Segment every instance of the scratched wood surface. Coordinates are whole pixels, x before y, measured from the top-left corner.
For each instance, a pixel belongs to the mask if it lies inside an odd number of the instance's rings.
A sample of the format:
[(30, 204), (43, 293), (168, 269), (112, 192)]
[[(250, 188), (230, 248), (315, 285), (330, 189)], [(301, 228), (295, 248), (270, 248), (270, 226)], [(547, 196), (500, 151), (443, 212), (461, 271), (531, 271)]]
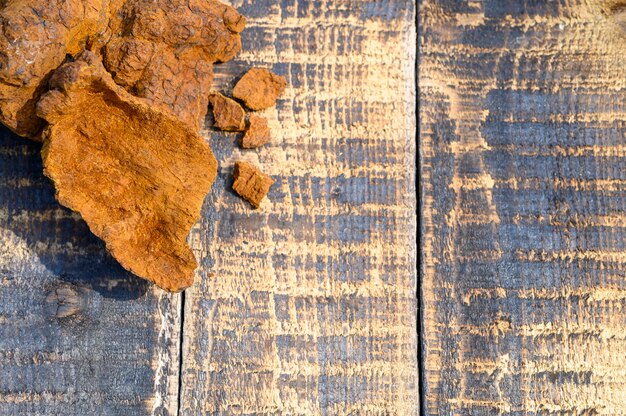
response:
[[(122, 270), (77, 215), (57, 205), (51, 183), (41, 174), (40, 146), (0, 130), (0, 415), (183, 415), (418, 414), (416, 315), (415, 61), (415, 1), (335, 0), (231, 1), (250, 21), (243, 36), (244, 51), (237, 60), (216, 68), (216, 89), (229, 92), (233, 81), (252, 65), (267, 67), (287, 77), (290, 86), (276, 108), (266, 112), (275, 136), (271, 144), (257, 151), (239, 151), (236, 135), (205, 132), (221, 164), (219, 178), (189, 239), (201, 264), (196, 285), (183, 295), (168, 295)], [(253, 162), (277, 180), (264, 205), (255, 212), (230, 191), (233, 163), (241, 158)]]
[(419, 73), (422, 236), (422, 262), (424, 414), (563, 414), (626, 414), (626, 273), (624, 269), (626, 239), (624, 229), (626, 214), (626, 53), (624, 2), (581, 0), (553, 1), (515, 0), (460, 1), (456, 0), (422, 0), (420, 7)]
[[(192, 233), (192, 244), (202, 265), (197, 282), (185, 295), (181, 414), (305, 415), (390, 414), (407, 415), (418, 414), (416, 321), (415, 96), (415, 6), (413, 1), (331, 0), (260, 0), (235, 4), (250, 21), (243, 37), (244, 48), (237, 60), (218, 68), (216, 88), (229, 92), (233, 79), (252, 66), (265, 66), (287, 77), (289, 87), (275, 109), (267, 111), (275, 140), (257, 151), (239, 151), (233, 135), (213, 135), (212, 144), (221, 163), (221, 172), (201, 223)], [(233, 162), (242, 159), (253, 162), (277, 181), (259, 211), (254, 211), (230, 191)]]

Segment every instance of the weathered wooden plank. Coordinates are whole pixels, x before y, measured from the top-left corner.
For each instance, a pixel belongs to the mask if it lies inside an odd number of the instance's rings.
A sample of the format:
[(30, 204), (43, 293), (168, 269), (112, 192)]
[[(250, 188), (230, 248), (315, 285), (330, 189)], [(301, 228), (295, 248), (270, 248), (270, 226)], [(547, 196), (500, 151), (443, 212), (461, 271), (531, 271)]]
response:
[[(234, 136), (214, 134), (211, 141), (221, 165), (220, 174), (200, 225), (193, 232), (193, 243), (203, 267), (196, 285), (186, 292), (181, 405), (181, 415), (222, 414), (272, 415), (321, 414), (385, 414), (412, 415), (418, 412), (416, 324), (415, 89), (414, 73), (415, 45), (415, 7), (413, 1), (326, 0), (322, 1), (291, 0), (239, 2), (240, 12), (249, 17), (249, 24), (242, 36), (245, 48), (236, 61), (217, 68), (217, 82), (227, 93), (233, 79), (252, 65), (268, 67), (287, 77), (290, 86), (276, 108), (266, 111), (275, 137), (271, 144), (253, 152), (238, 150)], [(267, 200), (257, 212), (230, 191), (233, 162), (239, 159), (251, 160), (277, 180)]]
[(180, 295), (168, 295), (124, 271), (107, 253), (102, 243), (90, 233), (85, 223), (75, 214), (59, 206), (55, 200), (53, 185), (43, 176), (38, 144), (14, 136), (5, 129), (0, 132), (0, 415), (175, 415), (177, 411), (179, 362)]
[(586, 0), (554, 1), (508, 0), (467, 1), (447, 0), (421, 0), (420, 13), (420, 143), (422, 187), (423, 311), (425, 414), (626, 414), (625, 372), (626, 277), (624, 272), (626, 196), (624, 145), (626, 141), (625, 38), (614, 15), (605, 7), (609, 2)]
[[(292, 87), (276, 109), (268, 112), (276, 138), (273, 145), (255, 152), (240, 152), (231, 136), (207, 134), (223, 163), (220, 178), (206, 205), (204, 218), (193, 234), (194, 245), (204, 264), (197, 286), (187, 295), (185, 372), (182, 405), (183, 414), (223, 413), (288, 414), (316, 413), (331, 414), (363, 413), (408, 414), (417, 412), (415, 301), (414, 87), (413, 83), (414, 5), (412, 1), (379, 2), (299, 1), (276, 3), (267, 1), (244, 5), (241, 10), (251, 18), (245, 54), (237, 61), (218, 69), (217, 80), (224, 86), (251, 65), (269, 66), (288, 76)], [(38, 146), (3, 131), (0, 137), (0, 362), (0, 414), (59, 415), (177, 414), (180, 296), (165, 294), (122, 271), (78, 217), (54, 202), (52, 186), (42, 174)], [(262, 210), (255, 213), (229, 191), (232, 163), (240, 157), (258, 163), (279, 180)]]

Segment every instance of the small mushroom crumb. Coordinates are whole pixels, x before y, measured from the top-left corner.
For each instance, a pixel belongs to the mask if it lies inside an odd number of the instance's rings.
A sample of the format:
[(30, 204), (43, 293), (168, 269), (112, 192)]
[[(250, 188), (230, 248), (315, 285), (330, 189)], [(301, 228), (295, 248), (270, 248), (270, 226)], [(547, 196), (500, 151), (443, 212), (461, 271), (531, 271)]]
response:
[(242, 139), (241, 143), (241, 147), (247, 149), (257, 148), (264, 145), (271, 139), (271, 135), (267, 120), (265, 118), (255, 115), (250, 115), (248, 129)]
[(235, 101), (218, 93), (214, 93), (209, 97), (209, 101), (213, 108), (213, 113), (215, 121), (215, 126), (219, 129), (225, 131), (243, 131), (245, 128), (245, 112), (241, 106)]
[(255, 208), (259, 207), (261, 202), (268, 192), (274, 182), (271, 177), (263, 173), (256, 167), (248, 163), (239, 161), (235, 164), (233, 189), (242, 197), (251, 203)]
[(250, 110), (263, 110), (274, 106), (278, 97), (283, 93), (286, 87), (287, 83), (285, 78), (275, 74), (266, 69), (260, 68), (252, 68), (246, 73), (236, 85), (233, 91), (233, 96), (242, 101)]

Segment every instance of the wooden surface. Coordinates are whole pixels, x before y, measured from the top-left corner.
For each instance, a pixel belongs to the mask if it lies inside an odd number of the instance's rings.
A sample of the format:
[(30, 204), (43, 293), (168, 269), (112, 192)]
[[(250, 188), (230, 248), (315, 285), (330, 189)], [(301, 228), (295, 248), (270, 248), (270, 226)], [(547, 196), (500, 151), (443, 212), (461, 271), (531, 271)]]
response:
[[(238, 1), (233, 2), (250, 21), (243, 35), (244, 51), (236, 61), (217, 67), (216, 89), (228, 92), (236, 78), (252, 65), (267, 67), (287, 77), (290, 86), (276, 108), (266, 112), (275, 137), (271, 144), (254, 152), (237, 149), (237, 135), (206, 132), (222, 168), (190, 240), (201, 265), (196, 284), (183, 295), (168, 295), (121, 270), (79, 218), (55, 203), (52, 184), (41, 174), (40, 146), (15, 137), (3, 130), (0, 136), (0, 415), (183, 415), (418, 414), (416, 299), (415, 81), (415, 6), (413, 1), (335, 0)], [(267, 200), (257, 212), (230, 191), (233, 163), (240, 158), (257, 164), (276, 180)]]
[[(193, 231), (192, 240), (202, 267), (196, 284), (186, 292), (185, 305), (181, 414), (365, 414), (415, 414), (417, 410), (415, 230), (415, 187), (414, 4), (410, 1), (387, 2), (330, 0), (322, 2), (261, 0), (243, 4), (238, 10), (250, 18), (238, 60), (218, 68), (217, 88), (228, 92), (234, 79), (252, 66), (263, 66), (287, 77), (289, 87), (275, 109), (267, 111), (274, 137), (271, 143), (256, 151), (238, 150), (233, 135), (214, 135), (211, 143), (221, 164), (221, 172), (200, 226)], [(257, 212), (230, 191), (233, 163), (241, 158), (259, 166), (277, 181)]]
[(419, 13), (420, 42), (419, 55), (422, 246), (423, 368), (424, 415), (541, 414), (626, 414), (625, 327), (626, 322), (625, 225), (626, 174), (624, 145), (626, 138), (626, 41), (621, 10), (606, 7), (610, 2), (583, 0), (555, 1), (511, 0), (460, 1), (454, 0), (422, 0)]

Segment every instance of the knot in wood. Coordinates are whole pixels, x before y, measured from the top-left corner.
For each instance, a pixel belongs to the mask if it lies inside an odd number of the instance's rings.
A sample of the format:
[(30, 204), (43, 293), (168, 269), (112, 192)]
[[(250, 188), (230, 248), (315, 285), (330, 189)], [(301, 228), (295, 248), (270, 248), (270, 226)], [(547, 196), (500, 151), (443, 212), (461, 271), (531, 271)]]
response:
[(83, 309), (84, 305), (83, 297), (77, 288), (69, 284), (65, 284), (54, 289), (47, 294), (46, 299), (46, 309), (49, 315), (58, 318), (66, 318), (75, 315)]

